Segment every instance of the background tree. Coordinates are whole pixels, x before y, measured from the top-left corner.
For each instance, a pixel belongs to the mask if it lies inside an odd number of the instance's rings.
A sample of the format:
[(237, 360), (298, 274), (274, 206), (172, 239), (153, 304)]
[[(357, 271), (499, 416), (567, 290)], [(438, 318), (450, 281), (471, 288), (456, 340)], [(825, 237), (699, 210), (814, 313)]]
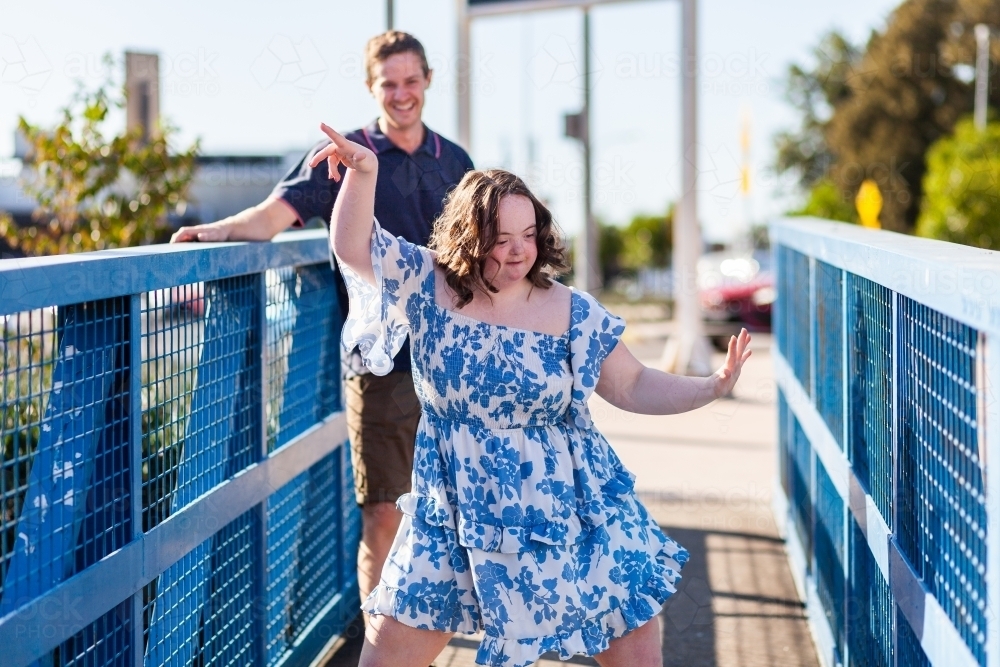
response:
[(831, 220), (854, 223), (858, 222), (856, 209), (847, 199), (842, 191), (827, 177), (813, 184), (809, 191), (806, 203), (800, 209), (789, 211), (789, 215), (810, 216)]
[(959, 123), (953, 136), (943, 138), (933, 145), (927, 155), (928, 170), (923, 184), (924, 194), (917, 230), (918, 235), (1000, 251), (1000, 123), (990, 123), (984, 132), (977, 130), (970, 118)]
[(827, 143), (825, 129), (836, 107), (851, 95), (850, 80), (855, 75), (863, 51), (840, 33), (832, 31), (823, 36), (811, 53), (816, 64), (811, 68), (797, 64), (790, 65), (785, 86), (785, 100), (801, 114), (801, 123), (797, 130), (779, 133), (775, 138), (777, 152), (776, 167), (779, 172), (794, 172), (801, 187), (807, 192), (826, 176), (835, 158)]
[(196, 165), (198, 142), (181, 152), (171, 152), (170, 140), (176, 129), (165, 125), (153, 129), (144, 140), (141, 127), (107, 136), (106, 129), (112, 109), (125, 105), (125, 91), (108, 81), (93, 91), (80, 89), (62, 112), (61, 121), (51, 129), (32, 125), (23, 116), (19, 120), (19, 130), (27, 139), (29, 147), (22, 185), (26, 193), (38, 201), (39, 206), (29, 226), (16, 226), (8, 218), (0, 219), (0, 236), (12, 248), (27, 255), (46, 255), (139, 245), (164, 240), (168, 211), (183, 212)]
[[(882, 191), (884, 203), (881, 219), (884, 228), (912, 233), (919, 213), (928, 147), (951, 132), (960, 118), (971, 111), (973, 103), (972, 67), (975, 56), (974, 24), (981, 21), (1000, 28), (1000, 4), (992, 0), (906, 0), (891, 14), (883, 32), (874, 32), (862, 51), (828, 34), (817, 49), (817, 65), (811, 69), (795, 65), (789, 70), (787, 88), (789, 101), (804, 115), (801, 130), (776, 137), (779, 152), (776, 166), (779, 171), (798, 170), (802, 187), (810, 194), (805, 210), (838, 212), (831, 185), (853, 214), (853, 202), (860, 184), (867, 178), (874, 179)], [(990, 99), (993, 105), (1000, 103), (1000, 88), (993, 84)], [(819, 100), (811, 107), (802, 100)], [(1000, 52), (994, 40), (994, 58)]]
[(598, 220), (599, 244), (598, 252), (603, 284), (607, 285), (621, 270), (620, 258), (623, 245), (621, 228), (613, 224), (609, 224)]
[(672, 240), (673, 206), (671, 206), (665, 215), (636, 215), (622, 232), (622, 249), (619, 262), (624, 269), (634, 270), (650, 267), (663, 268), (670, 264), (672, 248)]
[(625, 228), (608, 224), (600, 224), (600, 240), (599, 255), (605, 284), (609, 283), (614, 277), (624, 272), (633, 273), (641, 268), (664, 267), (669, 266), (672, 249), (672, 228), (674, 209), (672, 205), (665, 215), (636, 215)]
[(852, 202), (863, 180), (872, 178), (881, 190), (884, 202), (880, 217), (883, 227), (897, 231), (912, 232), (918, 215), (922, 181), (925, 170), (924, 155), (933, 142), (949, 133), (961, 116), (971, 111), (973, 101), (972, 86), (955, 75), (953, 62), (944, 56), (943, 48), (949, 37), (949, 27), (955, 19), (955, 3), (948, 0), (907, 0), (894, 11), (884, 33), (873, 35), (867, 46), (860, 72), (850, 83), (852, 94), (836, 108), (826, 130), (828, 143), (837, 157), (829, 176)]

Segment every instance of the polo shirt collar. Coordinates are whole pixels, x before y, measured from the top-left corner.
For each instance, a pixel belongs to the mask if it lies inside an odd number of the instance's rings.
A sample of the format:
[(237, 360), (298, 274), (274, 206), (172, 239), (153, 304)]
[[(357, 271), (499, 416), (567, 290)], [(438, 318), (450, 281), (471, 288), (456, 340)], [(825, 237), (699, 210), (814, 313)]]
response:
[[(361, 130), (369, 148), (377, 154), (391, 150), (401, 150), (382, 132), (377, 119)], [(423, 151), (435, 158), (440, 158), (441, 152), (441, 142), (440, 137), (423, 124), (425, 134), (423, 143), (418, 147), (416, 152)]]

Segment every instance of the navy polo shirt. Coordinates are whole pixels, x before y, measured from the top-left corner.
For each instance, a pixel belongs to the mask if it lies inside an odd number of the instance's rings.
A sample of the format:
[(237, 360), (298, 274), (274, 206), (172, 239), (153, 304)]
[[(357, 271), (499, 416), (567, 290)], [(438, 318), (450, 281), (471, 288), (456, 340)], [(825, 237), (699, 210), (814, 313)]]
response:
[[(375, 196), (375, 215), (384, 230), (419, 245), (428, 245), (434, 220), (440, 215), (446, 195), (473, 166), (472, 160), (462, 148), (424, 126), (424, 141), (411, 155), (397, 146), (380, 130), (377, 120), (366, 127), (346, 134), (346, 138), (369, 148), (376, 154), (379, 166)], [(328, 178), (328, 166), (325, 159), (314, 168), (309, 167), (310, 158), (329, 144), (329, 140), (323, 140), (312, 147), (272, 191), (295, 211), (298, 227), (314, 218), (320, 218), (329, 226), (332, 208), (342, 183)], [(395, 358), (394, 371), (411, 371), (408, 340)], [(346, 320), (348, 301), (343, 280), (334, 263), (342, 314)], [(340, 170), (342, 176), (347, 169), (341, 165)]]

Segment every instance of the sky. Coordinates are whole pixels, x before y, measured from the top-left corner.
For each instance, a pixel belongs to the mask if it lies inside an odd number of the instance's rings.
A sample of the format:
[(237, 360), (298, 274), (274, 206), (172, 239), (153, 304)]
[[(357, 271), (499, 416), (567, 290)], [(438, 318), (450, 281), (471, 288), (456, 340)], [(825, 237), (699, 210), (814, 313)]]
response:
[[(0, 0), (0, 158), (13, 155), (16, 120), (21, 114), (34, 124), (52, 124), (80, 81), (92, 87), (104, 79), (103, 54), (121, 55), (126, 49), (161, 54), (161, 114), (179, 130), (177, 144), (186, 146), (197, 138), (206, 154), (300, 153), (319, 139), (320, 120), (344, 131), (368, 123), (378, 111), (365, 86), (361, 52), (368, 38), (385, 28), (384, 1), (343, 0), (229, 3), (187, 0), (158, 3), (115, 0), (91, 0), (86, 3)], [(792, 62), (809, 63), (811, 50), (826, 31), (836, 28), (858, 42), (882, 27), (897, 0), (770, 0), (766, 2), (702, 0), (699, 6), (699, 214), (706, 238), (726, 241), (750, 222), (762, 223), (796, 205), (801, 197), (791, 179), (773, 174), (773, 135), (797, 124), (796, 114), (782, 99), (783, 76)], [(503, 166), (525, 176), (532, 188), (549, 203), (561, 226), (571, 235), (582, 225), (582, 152), (577, 141), (563, 137), (563, 115), (578, 111), (582, 103), (582, 13), (572, 9), (476, 20), (472, 33), (473, 128), (471, 154), (478, 167)], [(602, 220), (623, 225), (636, 213), (661, 213), (680, 193), (680, 2), (663, 0), (640, 0), (595, 6), (591, 14), (594, 211)], [(425, 123), (444, 135), (456, 139), (455, 56), (457, 39), (456, 0), (395, 0), (395, 27), (415, 34), (424, 44), (435, 74), (425, 107)], [(738, 186), (742, 156), (740, 136), (744, 123), (750, 127), (751, 196), (744, 200)]]

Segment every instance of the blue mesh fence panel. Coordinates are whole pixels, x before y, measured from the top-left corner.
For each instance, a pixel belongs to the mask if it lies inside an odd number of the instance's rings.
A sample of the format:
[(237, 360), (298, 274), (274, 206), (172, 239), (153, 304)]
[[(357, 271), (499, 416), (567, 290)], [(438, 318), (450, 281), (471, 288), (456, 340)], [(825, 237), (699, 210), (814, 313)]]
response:
[(809, 260), (808, 256), (783, 246), (779, 246), (777, 251), (778, 265), (778, 320), (780, 320), (779, 349), (788, 362), (803, 388), (811, 395), (810, 359), (810, 297)]
[[(179, 321), (152, 323), (143, 334), (146, 352), (143, 364), (149, 368), (147, 378), (154, 373), (153, 364), (175, 353), (184, 360), (170, 367), (169, 375), (180, 385), (163, 392), (182, 391), (190, 393), (184, 418), (170, 412), (165, 423), (182, 422), (184, 427), (170, 430), (172, 440), (144, 446), (144, 454), (153, 457), (158, 450), (175, 449), (176, 464), (164, 474), (168, 481), (147, 476), (144, 483), (147, 508), (158, 507), (158, 517), (179, 509), (259, 459), (259, 417), (261, 410), (257, 399), (260, 356), (257, 327), (260, 299), (254, 275), (205, 283), (203, 292), (192, 293), (204, 305), (181, 312)], [(146, 664), (185, 664), (200, 654), (205, 661), (213, 657), (217, 647), (211, 643), (203, 645), (196, 638), (204, 632), (205, 612), (218, 598), (214, 595), (219, 583), (213, 571), (233, 543), (227, 538), (217, 537), (202, 543), (182, 559), (184, 567), (172, 566), (147, 589), (144, 602), (153, 610), (148, 616), (149, 637)], [(196, 355), (189, 351), (190, 341), (198, 341)], [(194, 355), (198, 361), (193, 365), (184, 365)]]
[(892, 472), (892, 295), (889, 289), (849, 273), (847, 277), (848, 305), (849, 413), (849, 433), (848, 454), (857, 478), (873, 498), (882, 516), (891, 529), (893, 525)]
[(214, 665), (244, 665), (261, 664), (255, 652), (254, 632), (257, 628), (254, 617), (258, 613), (254, 577), (256, 573), (255, 559), (260, 557), (260, 551), (254, 547), (260, 540), (256, 510), (250, 510), (233, 521), (213, 536), (210, 562), (211, 568), (211, 585), (207, 606), (203, 612), (201, 632), (201, 663), (207, 667)]
[(255, 328), (259, 304), (254, 275), (206, 283), (197, 283), (145, 295), (142, 332), (143, 396), (143, 462), (144, 530), (150, 528), (257, 459), (255, 424), (257, 420), (253, 397), (259, 361), (253, 352), (258, 334)]
[(888, 583), (884, 580), (870, 551), (864, 535), (856, 524), (851, 522), (849, 592), (847, 608), (847, 638), (849, 650), (849, 665), (860, 667), (893, 667), (893, 609), (894, 603)]
[[(345, 551), (357, 549), (357, 541), (345, 544), (341, 537), (343, 495), (341, 478), (345, 444), (293, 480), (270, 498), (268, 505), (268, 559), (267, 662), (272, 665), (279, 661), (308, 624), (345, 586), (339, 565)], [(336, 619), (339, 626), (326, 629), (330, 632), (340, 632), (352, 618)], [(347, 498), (353, 506), (353, 495)]]
[(194, 283), (142, 294), (142, 335), (143, 477), (143, 530), (148, 531), (169, 516), (173, 496), (177, 483), (177, 474), (184, 443), (185, 428), (190, 412), (204, 336), (206, 303), (204, 283)]
[[(4, 317), (3, 417), (2, 458), (4, 565), (0, 617), (49, 590), (131, 541), (131, 469), (128, 445), (129, 425), (129, 361), (130, 299), (118, 298), (63, 306), (52, 315), (50, 310)], [(111, 660), (125, 660), (109, 647), (90, 626), (56, 651), (63, 658), (100, 652)], [(75, 624), (72, 608), (61, 609), (46, 620), (50, 624)], [(101, 627), (113, 634), (123, 630), (122, 619), (112, 614)]]
[(818, 596), (824, 608), (824, 612), (836, 642), (838, 651), (843, 655), (846, 639), (846, 632), (844, 618), (845, 592), (844, 541), (843, 537), (845, 505), (821, 461), (816, 460), (815, 552)]
[(817, 260), (815, 272), (816, 336), (815, 346), (816, 394), (816, 406), (837, 442), (843, 447), (844, 406), (843, 401), (843, 296), (842, 290), (843, 271)]
[(354, 475), (350, 448), (345, 446), (340, 449), (341, 455), (340, 465), (341, 479), (342, 516), (341, 521), (343, 541), (343, 552), (341, 580), (345, 582), (350, 581), (356, 577), (357, 557), (357, 546), (359, 542), (361, 533), (361, 512), (354, 500)]
[[(0, 618), (108, 556), (130, 559), (114, 552), (247, 468), (340, 408), (340, 318), (332, 269), (325, 263), (249, 275), (188, 284), (141, 294), (0, 316)], [(344, 444), (265, 500), (225, 526), (199, 526), (215, 532), (136, 593), (140, 599), (106, 600), (111, 610), (83, 627), (79, 619), (47, 618), (32, 629), (43, 634), (46, 624), (71, 623), (68, 637), (36, 664), (40, 667), (125, 665), (187, 666), (274, 664), (303, 646), (295, 644), (339, 595), (356, 603), (356, 555), (361, 514), (354, 502), (349, 448)], [(326, 624), (325, 633), (341, 631), (352, 618), (337, 618)]]
[(131, 600), (126, 600), (79, 632), (52, 652), (51, 667), (130, 667), (134, 665), (132, 638)]
[(984, 474), (980, 457), (977, 412), (976, 363), (978, 333), (973, 329), (909, 299), (901, 297), (899, 307), (900, 485), (900, 512), (899, 541), (902, 549), (981, 664), (985, 664), (986, 604), (986, 515)]
[(785, 269), (786, 259), (786, 247), (775, 244), (772, 248), (772, 258), (776, 292), (772, 313), (772, 330), (776, 347), (787, 360), (788, 356), (787, 343), (785, 332), (786, 328), (785, 324), (787, 308), (788, 288)]
[(292, 595), (293, 603), (291, 618), (293, 627), (301, 629), (334, 597), (341, 585), (341, 574), (338, 570), (338, 559), (344, 548), (340, 537), (342, 505), (341, 468), (345, 446), (330, 455), (310, 468), (308, 472), (304, 504), (305, 519), (301, 536), (300, 548), (302, 567)]
[(896, 667), (930, 667), (930, 663), (911, 627), (897, 607), (896, 614), (897, 619), (896, 630), (896, 652), (897, 658)]
[(267, 577), (266, 664), (273, 665), (283, 658), (296, 635), (290, 619), (295, 584), (300, 579), (301, 557), (299, 547), (304, 517), (302, 508), (309, 479), (308, 472), (303, 472), (267, 499)]
[(145, 657), (145, 664), (154, 667), (173, 665), (242, 665), (255, 663), (254, 640), (256, 607), (254, 581), (257, 536), (256, 510), (250, 510), (231, 522), (186, 555), (146, 587), (144, 615), (148, 622)]
[(791, 475), (791, 503), (796, 527), (811, 570), (811, 560), (810, 556), (813, 552), (813, 497), (811, 483), (812, 477), (811, 468), (812, 450), (811, 445), (797, 419), (793, 419), (793, 434), (790, 471)]
[(268, 397), (267, 401), (268, 451), (272, 451), (313, 425), (331, 412), (331, 405), (339, 405), (339, 385), (340, 367), (339, 350), (335, 339), (339, 336), (340, 318), (332, 269), (328, 263), (293, 268), (289, 267), (268, 271), (266, 313), (268, 325), (267, 355), (268, 359)]
[[(17, 544), (17, 526), (27, 493), (32, 460), (41, 438), (43, 423), (50, 430), (51, 426), (45, 415), (47, 397), (52, 385), (52, 376), (58, 354), (56, 326), (56, 310), (52, 308), (19, 313), (0, 317), (3, 356), (0, 371), (0, 481), (0, 601), (6, 601), (5, 608), (14, 595), (14, 581), (5, 589), (6, 575)], [(28, 575), (24, 573), (22, 585), (26, 587)], [(28, 596), (26, 588), (19, 595)]]
[(788, 405), (782, 390), (778, 389), (778, 397), (777, 401), (778, 407), (778, 455), (779, 479), (786, 498), (790, 496), (791, 491), (790, 480), (789, 461), (790, 443), (789, 412)]

